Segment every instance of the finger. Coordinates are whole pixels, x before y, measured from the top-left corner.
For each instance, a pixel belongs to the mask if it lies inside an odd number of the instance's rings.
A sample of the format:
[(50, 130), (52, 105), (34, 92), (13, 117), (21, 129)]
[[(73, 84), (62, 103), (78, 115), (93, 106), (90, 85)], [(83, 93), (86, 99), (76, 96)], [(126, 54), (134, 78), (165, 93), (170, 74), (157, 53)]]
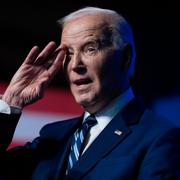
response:
[(62, 44), (61, 48), (63, 49), (65, 54), (64, 53), (64, 58), (63, 58), (61, 66), (63, 71), (64, 71), (64, 69), (67, 57), (67, 46), (63, 44)]
[(66, 50), (67, 48), (65, 44), (59, 44), (61, 45), (57, 47), (55, 51), (56, 53), (56, 51), (59, 52), (61, 51), (59, 50)]
[(53, 64), (57, 57), (60, 51), (64, 50), (67, 48), (63, 45), (61, 45), (57, 48), (56, 49), (51, 55), (48, 59), (43, 65), (43, 66), (45, 69), (49, 69)]
[[(61, 50), (66, 50), (66, 46), (65, 45), (62, 45), (58, 46), (54, 52), (53, 52), (51, 56), (53, 60), (55, 60), (58, 54)], [(50, 61), (52, 61), (51, 59)]]
[(30, 51), (27, 56), (25, 60), (24, 59), (24, 63), (31, 64), (33, 61), (34, 63), (34, 61), (36, 58), (39, 52), (39, 47), (38, 46), (34, 46)]
[(49, 67), (52, 66), (53, 63), (57, 57), (58, 53), (62, 50), (59, 46), (51, 55), (45, 63), (43, 63), (43, 67), (46, 69), (47, 69), (51, 68)]
[(63, 49), (61, 49), (53, 63), (48, 70), (48, 72), (51, 78), (52, 77), (60, 70), (60, 69), (62, 65), (62, 63), (65, 57), (65, 50)]
[(41, 65), (47, 61), (48, 61), (48, 59), (54, 51), (56, 47), (56, 43), (54, 42), (49, 42), (48, 44), (42, 51), (38, 56), (35, 61), (36, 66), (37, 65)]
[(67, 66), (69, 62), (69, 57), (67, 51), (65, 54), (65, 57), (63, 61), (62, 68), (63, 72), (66, 73)]

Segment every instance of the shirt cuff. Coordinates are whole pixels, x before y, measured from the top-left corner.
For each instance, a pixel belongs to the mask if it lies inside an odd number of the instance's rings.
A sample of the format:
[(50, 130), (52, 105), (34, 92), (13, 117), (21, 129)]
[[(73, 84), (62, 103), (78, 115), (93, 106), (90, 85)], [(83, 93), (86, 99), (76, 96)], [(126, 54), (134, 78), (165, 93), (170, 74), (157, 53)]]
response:
[(20, 114), (22, 110), (20, 107), (10, 106), (4, 101), (0, 99), (0, 113), (9, 114)]

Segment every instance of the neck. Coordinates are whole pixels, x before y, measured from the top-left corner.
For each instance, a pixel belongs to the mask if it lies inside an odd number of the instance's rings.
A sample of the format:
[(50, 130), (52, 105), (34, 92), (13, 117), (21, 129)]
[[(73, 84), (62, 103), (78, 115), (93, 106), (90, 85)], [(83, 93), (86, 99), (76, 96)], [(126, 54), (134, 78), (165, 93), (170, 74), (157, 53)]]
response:
[(97, 113), (98, 112), (105, 108), (107, 106), (108, 106), (109, 103), (118, 96), (119, 96), (129, 88), (130, 87), (129, 85), (123, 88), (118, 89), (112, 92), (113, 93), (108, 93), (104, 95), (101, 96), (103, 97), (99, 97), (99, 101), (98, 99), (95, 103), (93, 103), (89, 106), (83, 107), (85, 111), (89, 112), (91, 114)]

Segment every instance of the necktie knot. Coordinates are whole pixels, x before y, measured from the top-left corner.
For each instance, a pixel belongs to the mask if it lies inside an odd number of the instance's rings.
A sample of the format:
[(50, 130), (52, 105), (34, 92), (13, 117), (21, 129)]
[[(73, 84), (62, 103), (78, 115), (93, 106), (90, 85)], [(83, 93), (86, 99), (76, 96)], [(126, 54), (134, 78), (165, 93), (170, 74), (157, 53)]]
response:
[(97, 124), (97, 121), (94, 115), (92, 113), (91, 115), (87, 117), (83, 123), (82, 127), (83, 126), (87, 126), (85, 127), (88, 128), (88, 129), (93, 126)]

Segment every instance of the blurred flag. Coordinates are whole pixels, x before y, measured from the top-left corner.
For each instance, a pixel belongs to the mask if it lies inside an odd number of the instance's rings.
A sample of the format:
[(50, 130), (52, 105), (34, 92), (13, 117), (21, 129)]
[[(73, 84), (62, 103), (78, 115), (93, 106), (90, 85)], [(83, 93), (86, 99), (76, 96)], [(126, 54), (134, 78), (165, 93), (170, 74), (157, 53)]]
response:
[[(54, 88), (49, 88), (46, 92), (43, 98), (37, 102), (24, 108), (22, 115), (18, 123), (12, 142), (9, 147), (11, 147), (24, 144), (28, 141), (32, 141), (33, 139), (39, 135), (39, 131), (44, 125), (52, 122), (64, 120), (72, 117), (79, 116), (83, 112), (80, 106), (76, 104), (73, 97), (70, 92), (70, 91), (66, 89)], [(0, 84), (0, 92), (2, 95), (6, 87), (6, 84)]]

